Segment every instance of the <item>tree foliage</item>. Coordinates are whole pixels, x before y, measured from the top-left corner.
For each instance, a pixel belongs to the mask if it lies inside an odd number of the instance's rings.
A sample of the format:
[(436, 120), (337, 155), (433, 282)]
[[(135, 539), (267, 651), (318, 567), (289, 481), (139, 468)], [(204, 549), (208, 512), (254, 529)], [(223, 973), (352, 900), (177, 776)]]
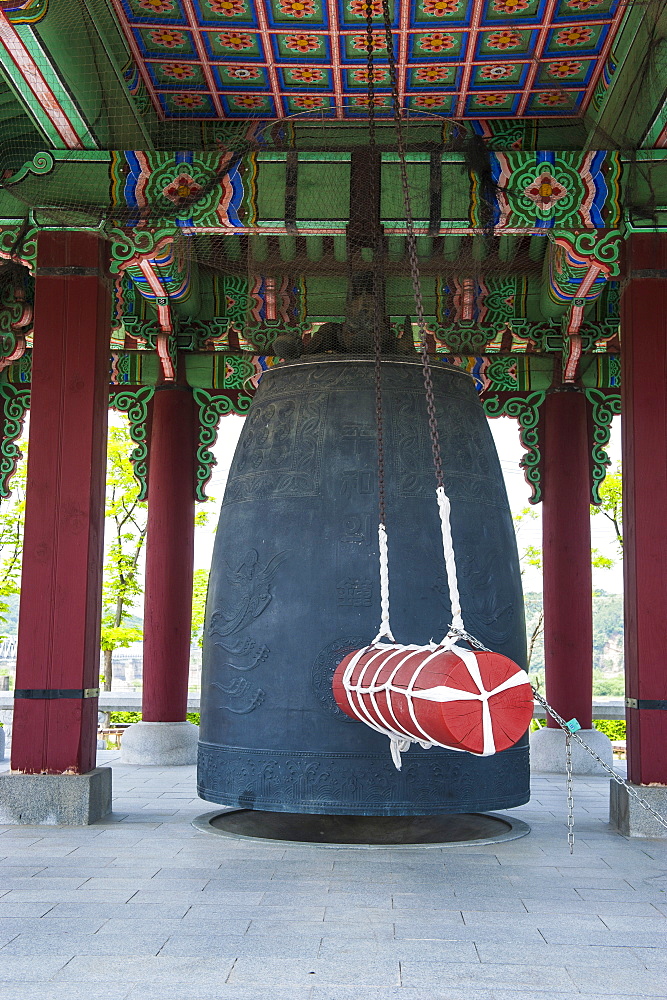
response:
[(23, 454), (17, 465), (16, 471), (11, 481), (12, 495), (0, 501), (0, 625), (6, 626), (14, 602), (7, 602), (5, 598), (20, 594), (21, 566), (25, 510), (27, 462), (27, 443), (22, 443)]
[(192, 608), (191, 641), (193, 645), (196, 644), (201, 647), (203, 643), (203, 631), (209, 572), (205, 569), (196, 569), (193, 575), (193, 595)]
[(134, 476), (130, 456), (133, 446), (127, 425), (109, 427), (107, 459), (107, 486), (105, 512), (107, 531), (111, 536), (105, 552), (101, 646), (104, 653), (104, 690), (111, 691), (113, 671), (112, 659), (114, 649), (126, 647), (142, 638), (142, 629), (126, 624), (137, 598), (143, 593), (143, 580), (140, 571), (140, 557), (145, 543), (147, 528), (147, 502), (139, 500), (140, 487)]
[(600, 515), (604, 516), (612, 523), (615, 533), (617, 546), (621, 555), (623, 551), (623, 526), (622, 469), (620, 461), (612, 472), (608, 472), (604, 480), (599, 487), (601, 502), (599, 506), (591, 505), (591, 512), (592, 516)]

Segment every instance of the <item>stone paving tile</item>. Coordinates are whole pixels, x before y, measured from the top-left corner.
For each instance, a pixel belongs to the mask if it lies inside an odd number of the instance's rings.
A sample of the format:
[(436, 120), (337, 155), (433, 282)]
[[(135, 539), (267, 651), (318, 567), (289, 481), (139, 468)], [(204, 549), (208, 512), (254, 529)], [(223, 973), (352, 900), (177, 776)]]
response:
[[(225, 984), (178, 984), (169, 988), (168, 1000), (311, 1000), (312, 988), (308, 986), (302, 987), (292, 985), (284, 988), (272, 986), (270, 996), (263, 992), (258, 993), (256, 986), (245, 987)], [(165, 1000), (165, 988), (148, 984), (133, 988), (122, 1000)], [(0, 992), (0, 1000), (4, 999)], [(13, 996), (8, 1000), (15, 1000)], [(16, 1000), (22, 1000), (18, 996)]]
[(615, 889), (600, 889), (582, 888), (577, 890), (578, 895), (585, 900), (591, 901), (597, 904), (635, 902), (660, 902), (662, 895), (658, 892), (652, 892), (648, 890), (644, 892), (632, 889), (629, 885), (621, 886)]
[(53, 907), (54, 903), (11, 903), (0, 899), (0, 927), (3, 919), (12, 919), (19, 916), (24, 917), (40, 917), (49, 912)]
[(126, 982), (161, 984), (170, 990), (172, 985), (192, 982), (215, 985), (225, 983), (233, 964), (233, 959), (226, 961), (208, 958), (184, 958), (160, 956), (127, 957), (122, 956), (76, 956), (53, 977), (55, 982), (76, 982), (85, 983), (104, 982), (109, 985), (117, 979)]
[(361, 963), (365, 958), (386, 961), (417, 961), (462, 962), (479, 963), (479, 958), (474, 941), (450, 940), (419, 940), (369, 941), (365, 939), (350, 939), (346, 942), (328, 937), (322, 940), (318, 957), (346, 963), (349, 959)]
[(620, 948), (625, 947), (634, 948), (638, 947), (667, 948), (667, 935), (661, 934), (641, 932), (616, 932), (612, 931), (600, 932), (596, 930), (585, 931), (573, 934), (569, 928), (558, 929), (552, 928), (548, 929), (541, 929), (541, 933), (548, 944), (594, 945)]
[(407, 892), (393, 893), (391, 897), (391, 904), (395, 910), (412, 909), (416, 908), (436, 911), (442, 909), (461, 909), (460, 904), (452, 891), (445, 888), (440, 892), (435, 893), (431, 891), (425, 893), (417, 892)]
[(313, 960), (318, 957), (321, 941), (319, 936), (310, 937), (306, 936), (227, 936), (213, 935), (209, 936), (204, 932), (198, 935), (175, 934), (165, 944), (159, 955), (184, 957), (209, 956), (237, 957), (244, 956), (266, 959), (269, 963), (288, 955), (290, 959)]
[(156, 906), (176, 904), (191, 905), (195, 903), (203, 906), (207, 905), (213, 907), (228, 907), (241, 906), (246, 907), (259, 905), (264, 894), (260, 892), (247, 893), (235, 892), (212, 894), (205, 894), (203, 890), (182, 892), (170, 890), (167, 885), (154, 890), (141, 889), (129, 896), (128, 900), (129, 906)]
[(317, 959), (306, 961), (290, 958), (274, 959), (269, 963), (260, 959), (242, 956), (235, 963), (227, 980), (232, 985), (246, 985), (253, 983), (262, 986), (266, 986), (294, 984), (303, 986), (318, 983), (364, 986), (396, 986), (400, 984), (399, 962), (388, 962), (362, 958), (355, 961), (348, 957), (344, 962), (322, 959)]
[(157, 881), (151, 877), (135, 878), (115, 878), (110, 876), (106, 878), (90, 878), (83, 887), (87, 890), (100, 890), (105, 891), (107, 886), (109, 892), (130, 890), (134, 888), (134, 892), (168, 892), (173, 900), (179, 893), (200, 894), (208, 883), (206, 879), (185, 878)]
[[(215, 867), (207, 868), (201, 868), (183, 863), (169, 867), (165, 866), (156, 869), (150, 868), (154, 873), (151, 877), (156, 882), (161, 882), (168, 880), (168, 888), (172, 888), (172, 882), (197, 879), (207, 882), (215, 879), (228, 886), (232, 875), (221, 875), (219, 868)], [(250, 878), (244, 879), (243, 873), (235, 876), (241, 883), (250, 881)], [(108, 871), (113, 872), (116, 868), (112, 867)], [(262, 881), (256, 877), (254, 881)], [(265, 882), (270, 881), (266, 878)]]
[(51, 893), (70, 890), (75, 890), (87, 882), (88, 877), (83, 875), (61, 878), (45, 878), (41, 876), (25, 877), (10, 877), (0, 874), (0, 889), (13, 890), (30, 890), (35, 892), (45, 890)]
[(660, 969), (667, 976), (667, 950), (663, 947), (632, 947), (633, 952), (649, 971)]
[(401, 963), (401, 985), (428, 988), (434, 983), (450, 983), (459, 987), (469, 984), (474, 988), (489, 987), (506, 987), (509, 983), (515, 989), (519, 986), (534, 992), (538, 997), (545, 991), (557, 989), (572, 991), (573, 983), (564, 966), (539, 966), (527, 963), (521, 964), (462, 964), (431, 962), (421, 962), (409, 960)]
[(124, 904), (134, 894), (129, 891), (105, 893), (101, 890), (88, 891), (83, 887), (78, 889), (63, 890), (51, 889), (29, 889), (11, 890), (0, 900), (0, 904), (25, 903), (31, 902), (50, 903), (53, 907), (57, 904), (70, 903), (79, 905), (106, 904)]
[(458, 909), (464, 912), (490, 912), (512, 914), (522, 917), (527, 913), (520, 899), (515, 897), (487, 898), (481, 893), (478, 895), (462, 895), (456, 898), (455, 902)]
[(534, 898), (529, 898), (522, 896), (521, 900), (527, 912), (535, 915), (552, 913), (569, 914), (595, 914), (603, 916), (606, 912), (610, 916), (656, 917), (660, 915), (659, 904), (643, 902), (633, 903), (601, 904), (592, 901), (575, 898), (568, 901), (560, 900), (554, 900), (550, 897)]
[(158, 954), (168, 939), (168, 935), (148, 931), (141, 934), (79, 934), (67, 932), (59, 935), (32, 933), (21, 934), (0, 951), (0, 966), (7, 955), (23, 956), (36, 955), (54, 955), (68, 953), (71, 958), (75, 955), (146, 956), (154, 956)]
[[(0, 1000), (110, 1000), (110, 991), (109, 984), (85, 985), (74, 983), (59, 985), (52, 981), (47, 984), (24, 982), (18, 985), (8, 985), (0, 980)], [(134, 988), (133, 984), (120, 982), (116, 980), (113, 984), (113, 1000), (125, 1000)]]
[(606, 914), (602, 919), (605, 925), (611, 930), (634, 932), (655, 933), (667, 933), (667, 919), (658, 915), (655, 917), (646, 917), (624, 916), (613, 914)]
[(9, 926), (5, 928), (0, 928), (0, 951), (10, 944), (18, 936), (19, 932)]
[(606, 969), (594, 969), (578, 966), (569, 966), (568, 971), (577, 989), (582, 992), (607, 989), (611, 992), (634, 997), (657, 997), (663, 1000), (666, 995), (666, 981), (664, 970), (656, 972), (619, 969), (614, 966)]
[(105, 921), (99, 919), (75, 918), (49, 919), (25, 917), (17, 917), (0, 922), (0, 934), (4, 933), (51, 936), (57, 937), (69, 934), (90, 935), (98, 932), (105, 925)]
[(34, 866), (29, 867), (16, 864), (12, 866), (0, 866), (0, 887), (4, 888), (7, 884), (9, 880), (24, 879), (29, 879), (39, 874), (41, 878), (46, 875), (47, 869), (41, 866)]
[[(54, 905), (45, 915), (43, 919), (48, 920), (59, 918), (84, 917), (88, 919), (96, 919), (107, 920), (117, 917), (124, 920), (133, 919), (149, 920), (168, 919), (178, 919), (184, 916), (190, 907), (186, 904), (172, 904), (165, 906), (146, 906), (139, 908), (122, 904), (90, 902), (72, 902), (68, 901)], [(130, 926), (128, 933), (132, 932)]]
[[(314, 987), (311, 1000), (425, 1000), (425, 994), (422, 989), (403, 986), (398, 988), (368, 988), (344, 987), (338, 986), (333, 989), (328, 987)], [(455, 986), (448, 988), (446, 984), (440, 984), (428, 990), (428, 1000), (529, 1000), (534, 995), (532, 992), (507, 990), (503, 987), (497, 990), (471, 988), (459, 989)], [(607, 995), (573, 994), (571, 985), (567, 990), (543, 991), (539, 992), (539, 1000), (563, 1000), (574, 995), (580, 1000), (622, 1000), (618, 997)]]
[[(115, 860), (115, 856), (89, 858), (74, 851), (71, 855), (54, 857), (50, 856), (45, 857), (37, 856), (31, 858), (31, 865), (39, 866), (46, 870), (50, 868), (61, 868), (67, 877), (67, 871), (73, 869), (77, 872), (81, 869), (92, 867), (98, 870), (103, 870)], [(13, 858), (5, 858), (0, 864), (0, 869), (4, 866), (15, 866), (24, 865), (26, 861)]]
[[(72, 957), (71, 953), (58, 956), (40, 956), (39, 962), (30, 957), (9, 955), (3, 957), (0, 963), (0, 982), (10, 981), (31, 982), (43, 982), (49, 980), (63, 968)], [(66, 951), (63, 945), (62, 952)]]
[(537, 965), (569, 967), (575, 965), (587, 967), (608, 967), (643, 970), (645, 964), (629, 947), (582, 946), (569, 943), (563, 945), (545, 944), (527, 944), (522, 940), (514, 946), (476, 941), (477, 952), (482, 963), (522, 964), (533, 962)]

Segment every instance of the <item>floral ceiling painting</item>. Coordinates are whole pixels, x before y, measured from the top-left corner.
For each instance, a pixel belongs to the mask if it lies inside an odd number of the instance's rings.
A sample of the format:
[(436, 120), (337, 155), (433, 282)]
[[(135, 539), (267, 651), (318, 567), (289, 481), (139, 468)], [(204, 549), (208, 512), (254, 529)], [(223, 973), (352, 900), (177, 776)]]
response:
[[(113, 0), (122, 26), (154, 104), (163, 118), (274, 119), (315, 112), (346, 120), (366, 117), (368, 104), (366, 0)], [(458, 118), (575, 117), (584, 114), (604, 68), (626, 7), (621, 0), (390, 0), (393, 39), (401, 103), (406, 110)], [(381, 0), (371, 0), (376, 24), (374, 62), (375, 105), (379, 117), (392, 114), (387, 46), (381, 20)]]

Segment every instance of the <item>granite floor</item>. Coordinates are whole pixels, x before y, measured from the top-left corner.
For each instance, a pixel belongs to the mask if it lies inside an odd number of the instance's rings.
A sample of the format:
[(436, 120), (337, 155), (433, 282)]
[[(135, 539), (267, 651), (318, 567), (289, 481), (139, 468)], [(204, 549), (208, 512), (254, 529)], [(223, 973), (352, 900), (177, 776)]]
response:
[(493, 846), (438, 849), (347, 849), (276, 845), (226, 839), (197, 831), (190, 820), (212, 808), (196, 797), (194, 769), (123, 766), (114, 752), (102, 752), (99, 760), (114, 767), (114, 815), (90, 828), (0, 827), (0, 1000), (392, 1000), (547, 1000), (574, 996), (589, 1000), (667, 996), (667, 840), (624, 840), (607, 826), (608, 781), (594, 778), (576, 779), (576, 848), (571, 857), (566, 842), (564, 781), (557, 777), (535, 776), (531, 804), (513, 811), (533, 827), (527, 838)]

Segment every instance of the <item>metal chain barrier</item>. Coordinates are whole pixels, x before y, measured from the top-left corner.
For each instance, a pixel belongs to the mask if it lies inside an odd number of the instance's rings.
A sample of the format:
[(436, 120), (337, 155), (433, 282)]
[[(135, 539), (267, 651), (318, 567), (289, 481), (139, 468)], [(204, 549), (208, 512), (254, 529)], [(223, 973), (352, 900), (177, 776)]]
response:
[[(535, 688), (533, 688), (534, 698), (557, 723), (566, 734), (566, 746), (573, 739), (588, 752), (616, 783), (626, 787), (628, 794), (634, 798), (641, 806), (654, 817), (661, 826), (667, 829), (667, 819), (655, 810), (632, 786), (629, 782), (616, 772), (585, 742), (574, 727), (579, 725), (574, 719), (567, 723)], [(570, 833), (573, 826), (568, 817), (568, 843), (570, 843)], [(568, 806), (570, 806), (570, 795), (568, 790)], [(572, 833), (571, 847), (574, 842)]]
[(573, 786), (572, 751), (571, 738), (571, 734), (568, 730), (566, 733), (566, 775), (567, 797), (568, 810), (567, 823), (568, 833), (567, 837), (570, 855), (574, 853), (574, 809)]

